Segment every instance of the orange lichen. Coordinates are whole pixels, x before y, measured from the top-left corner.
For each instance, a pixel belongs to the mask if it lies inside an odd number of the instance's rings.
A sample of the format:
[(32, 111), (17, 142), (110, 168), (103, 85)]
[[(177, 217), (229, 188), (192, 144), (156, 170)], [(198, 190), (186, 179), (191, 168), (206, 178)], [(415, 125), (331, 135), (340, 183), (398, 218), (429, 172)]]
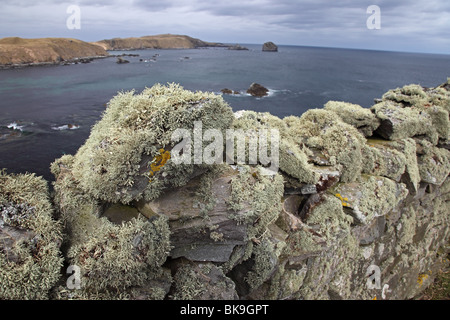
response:
[(422, 286), (424, 281), (429, 277), (428, 274), (420, 274), (418, 277), (417, 283), (420, 285), (418, 286)]
[(167, 162), (171, 157), (170, 152), (166, 151), (162, 148), (159, 150), (160, 154), (156, 156), (153, 160), (150, 165), (150, 177), (153, 177), (155, 173), (161, 170), (161, 169)]
[(342, 197), (340, 193), (336, 193), (335, 196), (341, 200), (342, 204), (344, 207), (348, 207), (350, 205), (346, 202), (348, 202), (348, 198), (346, 197)]

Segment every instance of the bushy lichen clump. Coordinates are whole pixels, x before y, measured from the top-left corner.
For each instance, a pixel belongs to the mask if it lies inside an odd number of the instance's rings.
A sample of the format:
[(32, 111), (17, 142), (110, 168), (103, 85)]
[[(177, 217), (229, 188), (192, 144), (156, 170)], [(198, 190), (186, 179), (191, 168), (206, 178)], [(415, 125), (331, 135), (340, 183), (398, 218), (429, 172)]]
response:
[(177, 269), (173, 280), (174, 286), (174, 291), (171, 298), (175, 300), (233, 300), (238, 298), (235, 289), (235, 285), (232, 280), (225, 276), (220, 268), (211, 263), (192, 263), (183, 265)]
[[(288, 124), (283, 120), (268, 113), (260, 113), (252, 111), (244, 111), (239, 113), (233, 123), (233, 128), (238, 132), (242, 130), (243, 141), (246, 141), (246, 159), (248, 164), (249, 149), (249, 140), (256, 135), (257, 136), (261, 130), (267, 130), (269, 135), (272, 128), (278, 130), (280, 139), (279, 144), (279, 169), (286, 174), (296, 179), (302, 183), (316, 183), (320, 177), (313, 171), (312, 165), (308, 161), (307, 155), (309, 152), (305, 147), (298, 144), (296, 138), (290, 135)], [(271, 139), (267, 140), (269, 157), (272, 149)]]
[(344, 122), (331, 111), (320, 109), (311, 109), (306, 112), (300, 117), (291, 116), (284, 119), (289, 127), (289, 133), (295, 140), (297, 144), (303, 144), (310, 149), (317, 150), (332, 165), (342, 165), (340, 181), (354, 181), (360, 174), (362, 170), (362, 154), (366, 141), (364, 136), (354, 127)]
[(379, 133), (385, 138), (392, 140), (411, 137), (424, 134), (431, 143), (436, 144), (439, 139), (448, 140), (450, 132), (449, 111), (450, 113), (450, 92), (443, 86), (429, 89), (414, 84), (409, 85), (389, 91), (383, 95), (382, 101), (371, 108), (381, 121)]
[(101, 120), (92, 128), (90, 136), (86, 142), (78, 151), (74, 159), (73, 170), (83, 190), (95, 198), (107, 201), (127, 203), (144, 197), (148, 200), (156, 198), (165, 187), (185, 184), (194, 170), (194, 161), (189, 164), (177, 165), (170, 161), (157, 171), (151, 171), (151, 164), (160, 154), (160, 150), (170, 151), (178, 141), (172, 141), (172, 135), (176, 129), (193, 130), (195, 121), (202, 121), (203, 130), (211, 128), (220, 130), (230, 127), (233, 117), (231, 109), (220, 96), (209, 93), (188, 91), (177, 85), (171, 84), (167, 86), (156, 85), (137, 94), (133, 91), (120, 93), (111, 100)]
[[(248, 166), (240, 166), (238, 175), (231, 180), (231, 196), (227, 203), (232, 213), (229, 217), (241, 223), (249, 224), (247, 232), (247, 240), (251, 240), (256, 238), (260, 238), (266, 231), (269, 224), (276, 221), (281, 210), (281, 200), (284, 191), (283, 178), (280, 174), (272, 175), (263, 175), (258, 168), (252, 168)], [(249, 207), (251, 210), (241, 210), (245, 207)]]
[(389, 91), (383, 95), (382, 100), (390, 100), (402, 103), (406, 106), (417, 107), (422, 107), (434, 105), (435, 106), (443, 107), (446, 111), (450, 112), (450, 91), (446, 90), (443, 85), (435, 88), (425, 88), (419, 85), (415, 84), (411, 84), (405, 86), (401, 88), (397, 88)]
[(59, 248), (62, 240), (61, 225), (53, 219), (53, 209), (50, 203), (46, 180), (31, 174), (8, 175), (3, 169), (0, 173), (0, 299), (47, 299), (49, 290), (54, 286), (59, 279), (63, 260)]
[(52, 172), (58, 177), (55, 186), (55, 201), (66, 229), (65, 248), (65, 255), (68, 262), (79, 267), (81, 272), (81, 291), (77, 292), (80, 297), (89, 298), (101, 297), (106, 298), (117, 298), (119, 293), (134, 287), (142, 286), (148, 281), (159, 276), (161, 270), (161, 266), (169, 255), (170, 247), (169, 237), (170, 233), (166, 216), (158, 216), (151, 220), (146, 219), (142, 216), (128, 220), (113, 222), (103, 215), (104, 207), (99, 201), (84, 193), (72, 173), (73, 156), (66, 156), (52, 163)]
[(441, 185), (445, 180), (448, 176), (450, 172), (450, 151), (446, 149), (436, 147), (427, 141), (423, 140), (418, 144), (421, 148), (423, 154), (418, 156), (418, 164), (420, 176), (422, 181), (437, 185)]
[(373, 113), (368, 109), (362, 107), (358, 105), (350, 103), (338, 101), (329, 101), (324, 105), (324, 109), (334, 112), (341, 120), (355, 127), (365, 136), (370, 136), (374, 133), (372, 132), (377, 129), (379, 125), (379, 121)]
[(81, 286), (88, 296), (104, 292), (116, 293), (134, 286), (143, 286), (145, 282), (158, 276), (161, 265), (165, 262), (170, 250), (168, 237), (169, 233), (167, 221), (162, 216), (150, 222), (143, 219), (134, 219), (121, 225), (116, 225), (103, 218), (95, 232), (91, 233), (87, 241), (73, 245), (68, 252), (67, 256), (71, 263), (80, 267), (82, 273)]

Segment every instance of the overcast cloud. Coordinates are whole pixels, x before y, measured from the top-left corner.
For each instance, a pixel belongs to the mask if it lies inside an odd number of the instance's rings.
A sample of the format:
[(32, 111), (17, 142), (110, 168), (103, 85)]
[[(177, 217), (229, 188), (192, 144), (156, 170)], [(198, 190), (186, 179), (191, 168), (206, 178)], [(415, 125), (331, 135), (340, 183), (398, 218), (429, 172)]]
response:
[[(159, 34), (164, 33), (185, 34), (207, 41), (230, 43), (254, 43), (258, 44), (268, 41), (282, 44), (421, 52), (441, 53), (450, 54), (450, 1), (446, 0), (381, 0), (377, 1), (373, 0), (254, 0), (250, 1), (236, 0), (219, 1), (205, 0), (182, 1), (178, 0), (152, 0), (148, 1), (140, 0), (89, 0), (69, 1), (43, 0), (0, 0), (0, 37), (18, 36), (26, 38), (47, 37), (70, 37), (88, 41), (93, 41), (115, 37), (127, 37)], [(70, 15), (66, 12), (69, 5), (79, 5), (81, 12), (81, 29), (69, 30), (65, 24)], [(381, 28), (372, 30), (367, 29), (366, 21), (372, 14), (366, 12), (369, 5), (378, 5), (381, 11)]]

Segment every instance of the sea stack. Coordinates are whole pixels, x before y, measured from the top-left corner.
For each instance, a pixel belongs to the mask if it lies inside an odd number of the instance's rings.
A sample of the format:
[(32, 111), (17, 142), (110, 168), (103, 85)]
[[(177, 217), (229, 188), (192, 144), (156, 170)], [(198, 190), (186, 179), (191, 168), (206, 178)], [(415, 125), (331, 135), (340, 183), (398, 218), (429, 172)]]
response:
[(272, 42), (267, 42), (263, 44), (262, 51), (273, 52), (278, 52), (278, 48), (277, 45), (276, 45)]
[(258, 97), (260, 97), (267, 96), (269, 91), (268, 89), (257, 83), (252, 83), (248, 90), (246, 92), (253, 96)]

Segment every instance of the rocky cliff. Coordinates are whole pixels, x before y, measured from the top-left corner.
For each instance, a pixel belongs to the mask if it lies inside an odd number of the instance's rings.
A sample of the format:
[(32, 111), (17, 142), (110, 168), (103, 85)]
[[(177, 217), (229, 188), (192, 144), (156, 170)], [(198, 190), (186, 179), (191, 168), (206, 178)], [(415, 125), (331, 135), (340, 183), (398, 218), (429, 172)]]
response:
[(92, 43), (100, 46), (106, 50), (122, 50), (145, 49), (192, 49), (202, 47), (227, 47), (225, 45), (218, 43), (207, 42), (184, 35), (161, 34), (163, 35), (159, 35), (138, 37), (122, 38), (116, 38), (103, 40)]
[(77, 58), (107, 56), (108, 54), (103, 48), (77, 39), (61, 38), (51, 38), (25, 39), (17, 37), (6, 38), (0, 39), (0, 65), (19, 65), (45, 63), (50, 64), (58, 63)]
[[(0, 298), (10, 298), (27, 291), (29, 296), (49, 297), (53, 299), (103, 299), (107, 298), (162, 299), (413, 299), (432, 282), (439, 269), (448, 266), (449, 215), (450, 209), (450, 156), (449, 145), (450, 79), (434, 89), (411, 85), (389, 91), (369, 109), (345, 102), (330, 101), (322, 109), (310, 109), (300, 117), (292, 116), (281, 119), (270, 114), (247, 111), (233, 113), (221, 96), (203, 92), (190, 92), (176, 85), (156, 85), (141, 92), (121, 92), (110, 101), (102, 119), (93, 127), (89, 138), (75, 155), (65, 155), (50, 165), (56, 179), (53, 198), (55, 213), (52, 217), (45, 189), (32, 193), (37, 177), (0, 175), (8, 183), (0, 189), (0, 201), (3, 218), (0, 231), (8, 240), (0, 243), (0, 265), (0, 279), (17, 279), (2, 283)], [(249, 142), (270, 128), (279, 133), (279, 171), (268, 175), (267, 163), (249, 163), (250, 155), (255, 151)], [(211, 134), (224, 136), (231, 128), (236, 135), (234, 150), (241, 148), (245, 161), (221, 161), (230, 155), (215, 154), (214, 162), (198, 161), (196, 149), (211, 155)], [(44, 262), (60, 263), (59, 256), (50, 243), (59, 245), (58, 232), (50, 230), (62, 230), (61, 254), (67, 265), (78, 266), (78, 288), (66, 288), (67, 276)], [(19, 276), (36, 269), (48, 285), (28, 292)], [(40, 259), (28, 257), (23, 245), (43, 255)], [(192, 134), (194, 138), (181, 149), (177, 149), (179, 141)], [(175, 155), (182, 150), (186, 162), (175, 162)], [(277, 140), (269, 139), (264, 144), (273, 145)], [(36, 214), (28, 213), (33, 206)]]

